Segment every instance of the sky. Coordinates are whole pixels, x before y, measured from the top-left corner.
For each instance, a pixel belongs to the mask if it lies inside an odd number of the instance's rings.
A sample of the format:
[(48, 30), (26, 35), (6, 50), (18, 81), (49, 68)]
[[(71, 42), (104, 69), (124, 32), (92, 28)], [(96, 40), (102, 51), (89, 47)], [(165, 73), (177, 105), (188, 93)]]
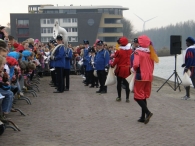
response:
[(194, 13), (195, 5), (195, 0), (106, 0), (108, 1), (102, 0), (95, 0), (97, 1), (91, 0), (55, 0), (57, 1), (51, 0), (31, 0), (33, 1), (25, 0), (13, 0), (5, 1), (5, 0), (1, 2), (0, 17), (0, 25), (2, 25), (6, 26), (9, 21), (10, 23), (10, 13), (28, 13), (28, 5), (39, 4), (52, 4), (56, 6), (58, 3), (58, 6), (64, 6), (64, 5), (68, 6), (72, 4), (75, 6), (84, 5), (82, 6), (99, 5), (118, 5), (129, 8), (129, 10), (127, 10), (123, 11), (123, 15), (126, 19), (130, 20), (134, 27), (135, 32), (136, 31), (142, 31), (143, 27), (143, 21), (140, 20), (137, 16), (141, 17), (145, 21), (154, 17), (157, 17), (152, 20), (145, 23), (145, 30), (153, 28), (158, 28), (172, 24), (175, 24), (179, 22), (182, 22), (195, 19)]

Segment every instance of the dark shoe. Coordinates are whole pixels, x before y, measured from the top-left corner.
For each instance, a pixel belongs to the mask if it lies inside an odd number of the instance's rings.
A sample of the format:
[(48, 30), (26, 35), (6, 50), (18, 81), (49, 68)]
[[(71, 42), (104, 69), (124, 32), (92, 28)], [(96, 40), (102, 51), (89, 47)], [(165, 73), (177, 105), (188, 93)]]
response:
[(97, 86), (96, 84), (96, 88), (99, 88), (98, 84)]
[(101, 93), (101, 90), (97, 91), (95, 92), (97, 93)]
[(49, 86), (52, 87), (57, 87), (55, 85), (51, 85), (53, 86)]
[(144, 124), (147, 124), (152, 116), (153, 116), (153, 113), (149, 112), (146, 117), (145, 122), (144, 120)]
[(122, 99), (118, 97), (117, 96), (116, 101), (120, 102), (121, 100)]
[(101, 91), (101, 94), (106, 94), (107, 92), (108, 91), (103, 91), (105, 90)]
[(145, 119), (141, 118), (136, 121), (143, 123), (145, 122)]
[(129, 103), (131, 101), (128, 99), (126, 99), (126, 102)]
[(55, 91), (52, 93), (63, 93), (63, 91)]
[(85, 84), (85, 86), (88, 86), (88, 84)]
[(94, 88), (94, 86), (89, 86), (89, 88)]
[(64, 91), (69, 91), (69, 89), (64, 89)]

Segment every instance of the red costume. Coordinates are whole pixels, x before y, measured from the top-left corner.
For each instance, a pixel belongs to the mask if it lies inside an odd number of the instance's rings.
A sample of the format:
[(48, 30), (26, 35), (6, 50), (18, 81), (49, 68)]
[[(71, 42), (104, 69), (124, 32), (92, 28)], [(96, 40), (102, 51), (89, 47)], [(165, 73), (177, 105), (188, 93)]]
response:
[(143, 35), (138, 38), (138, 42), (140, 46), (139, 48), (136, 48), (136, 50), (134, 53), (133, 68), (132, 66), (131, 71), (135, 73), (134, 93), (134, 98), (142, 109), (142, 113), (140, 118), (138, 121), (138, 122), (142, 122), (146, 124), (148, 123), (153, 114), (153, 113), (150, 112), (147, 105), (147, 100), (145, 99), (149, 98), (150, 94), (151, 94), (151, 90), (153, 75), (154, 65), (154, 61), (156, 62), (160, 61), (158, 59), (158, 57), (155, 52), (153, 47), (152, 47), (150, 39), (147, 36)]
[(141, 47), (137, 48), (134, 54), (133, 67), (131, 70), (134, 70), (136, 74), (135, 78), (134, 91), (134, 98), (143, 100), (147, 98), (149, 98), (151, 91), (151, 83), (153, 79), (154, 61), (151, 57), (151, 51), (150, 46), (149, 48), (151, 42), (149, 38), (146, 36), (142, 36), (138, 38), (139, 43)]
[(114, 61), (112, 65), (113, 66), (117, 65), (116, 68), (115, 72), (116, 76), (124, 78), (128, 77), (130, 74), (130, 56), (132, 53), (133, 52), (131, 48), (130, 44), (124, 47), (121, 46), (120, 49), (121, 50), (119, 50), (115, 53), (115, 57)]
[(136, 75), (134, 89), (134, 98), (137, 99), (144, 99), (149, 98), (151, 91), (151, 83), (153, 78), (154, 62), (151, 58), (149, 52), (145, 52), (138, 49), (141, 49), (139, 48), (135, 51), (134, 55), (133, 68), (136, 72)]
[(126, 101), (128, 104), (129, 100), (129, 93), (130, 95), (129, 85), (127, 81), (124, 79), (127, 77), (131, 74), (130, 71), (130, 65), (131, 67), (130, 61), (130, 57), (132, 53), (133, 52), (131, 48), (131, 44), (129, 42), (128, 44), (128, 39), (126, 37), (122, 37), (117, 41), (120, 46), (120, 50), (119, 50), (115, 53), (115, 57), (114, 61), (111, 66), (114, 67), (116, 65), (115, 73), (117, 77), (117, 86), (118, 98), (117, 96), (116, 101), (121, 101), (121, 84), (122, 82), (125, 87), (126, 95)]

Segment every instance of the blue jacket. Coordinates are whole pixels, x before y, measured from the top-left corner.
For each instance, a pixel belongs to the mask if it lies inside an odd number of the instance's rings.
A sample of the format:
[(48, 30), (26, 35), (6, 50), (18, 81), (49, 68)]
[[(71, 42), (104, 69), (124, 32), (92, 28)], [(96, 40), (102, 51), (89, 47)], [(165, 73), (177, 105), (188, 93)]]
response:
[(184, 68), (187, 68), (191, 70), (191, 78), (195, 78), (195, 47), (194, 46), (190, 46), (190, 48), (189, 46), (186, 52), (185, 59), (185, 63), (186, 67)]
[(89, 71), (94, 70), (93, 65), (92, 67), (91, 60), (92, 56), (88, 56), (87, 59), (86, 71)]
[(22, 53), (23, 57), (22, 56), (22, 61), (28, 61), (28, 59), (27, 59), (31, 54), (32, 56), (32, 52), (28, 50), (24, 50)]
[(89, 52), (89, 47), (84, 49), (83, 61), (83, 65), (87, 65), (87, 59)]
[(63, 67), (64, 69), (65, 63), (65, 50), (64, 46), (60, 46), (55, 50), (54, 57), (54, 66), (52, 67)]
[(110, 57), (109, 56), (109, 52), (107, 50), (103, 49), (102, 50), (97, 52), (95, 59), (95, 70), (105, 70), (105, 67), (108, 66)]
[(66, 49), (65, 50), (65, 64), (64, 68), (66, 69), (70, 69), (71, 67), (71, 62), (72, 56), (73, 52), (72, 54), (72, 49), (68, 48)]
[(10, 52), (10, 54), (9, 52), (7, 56), (15, 58), (17, 61), (19, 57), (20, 56), (18, 52)]

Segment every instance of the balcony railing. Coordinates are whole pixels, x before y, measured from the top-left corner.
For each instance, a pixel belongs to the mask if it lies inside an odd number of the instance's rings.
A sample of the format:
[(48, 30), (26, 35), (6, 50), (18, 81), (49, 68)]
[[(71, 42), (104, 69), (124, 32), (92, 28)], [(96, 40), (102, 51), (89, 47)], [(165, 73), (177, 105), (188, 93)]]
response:
[(17, 28), (28, 28), (29, 26), (29, 24), (17, 24), (17, 26), (16, 24)]

